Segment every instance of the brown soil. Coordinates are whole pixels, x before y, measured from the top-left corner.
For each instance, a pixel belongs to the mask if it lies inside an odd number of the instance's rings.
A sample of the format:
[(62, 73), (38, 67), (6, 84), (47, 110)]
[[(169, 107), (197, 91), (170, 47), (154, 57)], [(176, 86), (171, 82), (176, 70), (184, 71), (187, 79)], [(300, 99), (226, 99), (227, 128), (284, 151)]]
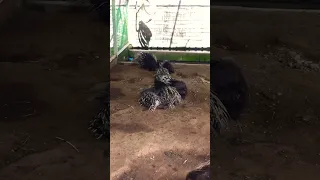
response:
[(306, 179), (315, 180), (320, 178), (320, 133), (319, 108), (320, 101), (319, 97), (320, 87), (317, 82), (320, 76), (320, 72), (305, 72), (301, 70), (289, 68), (285, 66), (276, 59), (267, 59), (262, 56), (250, 53), (240, 53), (216, 49), (212, 53), (218, 57), (225, 56), (233, 56), (243, 69), (245, 75), (250, 87), (250, 99), (248, 107), (240, 119), (242, 126), (242, 142), (234, 141), (233, 136), (226, 138), (215, 138), (215, 150), (211, 151), (214, 157), (212, 161), (214, 168), (213, 179), (228, 180), (232, 179), (239, 180), (245, 179), (252, 180), (279, 180), (286, 179), (297, 180)]
[(111, 143), (110, 155), (111, 159), (111, 178), (115, 180), (144, 179), (170, 179), (181, 180), (185, 179), (187, 172), (191, 170), (200, 163), (208, 159), (210, 155), (210, 132), (209, 87), (210, 73), (208, 65), (181, 65), (175, 64), (176, 73), (173, 78), (183, 80), (187, 85), (189, 94), (183, 104), (172, 110), (157, 110), (153, 112), (147, 110), (138, 104), (139, 93), (142, 88), (146, 88), (153, 84), (153, 72), (143, 70), (134, 65), (118, 65), (113, 68), (110, 75), (111, 85)]
[[(103, 152), (108, 149), (108, 143), (96, 140), (87, 129), (89, 120), (97, 113), (98, 103), (91, 100), (98, 91), (90, 88), (106, 80), (109, 73), (109, 54), (107, 47), (109, 27), (98, 21), (89, 14), (71, 14), (67, 13), (49, 14), (34, 12), (22, 12), (1, 28), (0, 39), (0, 141), (0, 179), (6, 180), (31, 179), (29, 180), (44, 179), (48, 180), (67, 179), (79, 180), (96, 179), (105, 180), (108, 175), (108, 159)], [(60, 137), (69, 141), (78, 148), (79, 152), (63, 141), (55, 138)]]
[[(211, 55), (215, 57), (228, 56), (233, 56), (242, 68), (250, 88), (250, 97), (249, 104), (240, 121), (243, 126), (243, 143), (238, 143), (219, 138), (215, 139), (215, 150), (211, 152), (215, 158), (211, 161), (214, 167), (213, 179), (224, 180), (300, 180), (304, 179), (315, 180), (319, 179), (320, 175), (319, 167), (320, 163), (320, 135), (319, 130), (320, 126), (319, 115), (320, 100), (319, 96), (320, 88), (319, 81), (320, 73), (315, 71), (305, 71), (305, 68), (297, 69), (289, 68), (287, 60), (279, 59), (284, 56), (277, 46), (285, 45), (290, 49), (306, 56), (301, 58), (319, 64), (319, 13), (313, 13), (258, 11), (215, 9), (211, 11), (212, 15), (211, 36), (216, 46), (212, 48)], [(274, 54), (269, 57), (269, 51)], [(217, 47), (222, 47), (224, 50)]]

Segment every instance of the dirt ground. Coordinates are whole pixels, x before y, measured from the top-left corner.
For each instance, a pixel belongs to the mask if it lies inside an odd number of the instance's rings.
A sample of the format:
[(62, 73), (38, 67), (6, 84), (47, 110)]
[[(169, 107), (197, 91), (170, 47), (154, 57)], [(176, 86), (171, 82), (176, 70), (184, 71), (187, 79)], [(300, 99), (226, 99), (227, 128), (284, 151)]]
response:
[(222, 180), (283, 180), (287, 179), (294, 180), (308, 179), (313, 180), (319, 179), (320, 175), (319, 167), (320, 163), (320, 127), (319, 114), (320, 110), (319, 61), (319, 17), (319, 13), (300, 13), (270, 12), (235, 10), (223, 10), (215, 9), (212, 13), (211, 35), (215, 46), (211, 48), (211, 55), (217, 58), (224, 56), (233, 56), (242, 69), (250, 87), (250, 97), (248, 106), (240, 120), (243, 127), (242, 144), (230, 138), (225, 139), (219, 138), (215, 139), (215, 149), (211, 153), (214, 157), (211, 161), (214, 167), (213, 172), (213, 179)]
[[(0, 133), (0, 180), (41, 179), (53, 180), (62, 179), (76, 180), (99, 179), (104, 180), (108, 177), (109, 161), (105, 151), (108, 151), (108, 143), (94, 139), (88, 129), (88, 123), (98, 110), (98, 102), (91, 100), (100, 89), (99, 85), (108, 79), (109, 71), (109, 54), (107, 46), (109, 27), (99, 21), (93, 16), (89, 14), (68, 13), (50, 14), (26, 11), (21, 13), (1, 28), (0, 37)], [(78, 152), (70, 145), (56, 138), (59, 137), (71, 142), (80, 151)]]
[(227, 136), (227, 138), (215, 138), (215, 150), (212, 152), (213, 156), (212, 164), (214, 165), (214, 179), (225, 180), (235, 179), (236, 180), (244, 179), (249, 180), (279, 180), (286, 179), (297, 180), (306, 179), (315, 180), (320, 178), (320, 133), (319, 108), (320, 101), (319, 97), (320, 87), (318, 83), (320, 75), (320, 72), (308, 71), (290, 68), (277, 60), (279, 59), (250, 53), (240, 53), (227, 51), (220, 49), (215, 49), (212, 53), (218, 56), (233, 56), (242, 67), (250, 88), (250, 98), (248, 107), (240, 119), (243, 128), (242, 137), (242, 142), (234, 141), (233, 136)]
[(184, 180), (188, 171), (192, 170), (198, 164), (210, 158), (210, 108), (209, 93), (210, 69), (208, 65), (184, 65), (174, 64), (176, 72), (172, 77), (182, 80), (187, 84), (188, 90), (188, 95), (181, 105), (172, 110), (157, 110), (153, 112), (147, 110), (138, 103), (139, 94), (142, 88), (146, 88), (153, 84), (153, 78), (154, 72), (150, 72), (142, 69), (135, 65), (118, 65), (112, 68), (110, 75), (111, 88), (110, 97), (111, 120), (110, 163), (111, 179), (117, 180), (136, 179), (167, 179)]

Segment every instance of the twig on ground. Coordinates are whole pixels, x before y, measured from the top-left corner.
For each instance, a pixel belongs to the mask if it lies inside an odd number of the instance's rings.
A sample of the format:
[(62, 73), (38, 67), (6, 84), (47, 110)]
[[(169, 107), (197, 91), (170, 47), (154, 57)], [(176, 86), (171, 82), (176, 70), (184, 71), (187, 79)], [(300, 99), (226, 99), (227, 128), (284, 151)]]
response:
[(66, 140), (62, 138), (58, 137), (55, 138), (65, 142), (71, 146), (78, 152), (79, 152), (78, 148), (73, 145), (73, 144)]
[(207, 83), (210, 84), (210, 81), (207, 80), (201, 77), (200, 78), (203, 83)]
[(274, 111), (272, 116), (272, 120), (274, 120), (275, 116), (275, 111)]
[(35, 115), (37, 113), (35, 109), (33, 109), (34, 112), (29, 114), (23, 115), (21, 116), (23, 117), (27, 117)]
[(30, 135), (27, 136), (27, 137), (21, 145), (17, 147), (12, 149), (12, 150), (10, 151), (15, 152), (18, 150), (23, 148), (23, 146), (25, 146), (29, 140), (30, 139)]
[(135, 108), (131, 105), (127, 104), (126, 104), (127, 106), (133, 109)]
[(21, 147), (23, 148), (19, 148), (24, 151), (29, 151), (36, 152), (36, 150), (35, 149), (31, 149), (25, 148)]
[(187, 159), (182, 163), (184, 164), (189, 160)]

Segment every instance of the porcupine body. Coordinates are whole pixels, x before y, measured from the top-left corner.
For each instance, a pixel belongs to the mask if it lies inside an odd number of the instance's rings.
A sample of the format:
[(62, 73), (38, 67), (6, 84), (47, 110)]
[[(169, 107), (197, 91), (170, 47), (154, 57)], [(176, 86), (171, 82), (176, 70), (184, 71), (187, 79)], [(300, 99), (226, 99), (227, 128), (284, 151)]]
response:
[(181, 96), (182, 99), (185, 99), (188, 93), (188, 90), (185, 82), (179, 80), (173, 79), (171, 79), (169, 83), (170, 86), (175, 87), (177, 91), (178, 91)]
[(137, 62), (141, 68), (151, 71), (156, 71), (154, 70), (158, 69), (159, 65), (155, 56), (149, 53), (141, 52), (139, 52), (133, 60), (133, 62)]
[(160, 89), (165, 86), (170, 86), (175, 88), (179, 93), (182, 99), (186, 99), (185, 98), (187, 94), (187, 88), (186, 84), (182, 81), (176, 80), (172, 78), (170, 74), (168, 69), (163, 67), (159, 67), (161, 68), (157, 69), (155, 76), (154, 85), (155, 89)]
[(153, 111), (157, 108), (167, 108), (165, 107), (173, 108), (177, 105), (181, 103), (182, 99), (181, 95), (180, 94), (177, 89), (173, 86), (171, 86), (171, 84), (176, 85), (174, 84), (178, 84), (178, 81), (171, 81), (172, 79), (168, 69), (167, 69), (163, 67), (159, 67), (156, 71), (154, 78), (154, 87), (146, 89), (145, 90), (141, 92), (139, 102), (142, 105), (149, 108), (149, 110)]
[(248, 87), (245, 79), (239, 66), (235, 62), (232, 58), (222, 58), (219, 60), (213, 60), (210, 67), (211, 73), (211, 89), (215, 92), (217, 96), (226, 108), (229, 113), (231, 118), (235, 120), (239, 118), (239, 117), (246, 105), (248, 97)]
[(110, 121), (109, 112), (110, 107), (109, 96), (109, 85), (108, 83), (106, 90), (103, 94), (98, 97), (100, 100), (101, 107), (98, 112), (94, 117), (94, 118), (90, 120), (88, 129), (92, 132), (95, 138), (98, 139), (109, 138), (110, 136), (109, 125)]
[(109, 116), (108, 111), (109, 113), (109, 108), (110, 107), (106, 106), (102, 108), (101, 108), (95, 117), (90, 121), (89, 126), (89, 130), (91, 130), (93, 134), (96, 139), (108, 138), (109, 136)]
[(179, 93), (175, 88), (171, 86), (166, 85), (161, 88), (157, 90), (153, 87), (143, 90), (140, 94), (139, 102), (142, 106), (146, 107), (150, 110), (153, 111), (158, 108), (159, 109), (163, 109), (168, 108), (172, 109), (173, 108), (177, 105), (181, 103), (182, 99), (180, 94)]
[(212, 93), (211, 91), (210, 96), (211, 106), (210, 113), (210, 123), (216, 133), (220, 134), (221, 130), (226, 130), (228, 127), (228, 121), (230, 120), (230, 116), (226, 108), (213, 91)]
[(148, 108), (149, 110), (153, 111), (158, 108), (161, 104), (161, 99), (156, 93), (154, 88), (150, 88), (143, 90), (140, 94), (139, 102), (140, 104), (141, 105)]
[(161, 67), (166, 68), (169, 72), (171, 74), (175, 72), (174, 67), (173, 69), (173, 65), (168, 61), (166, 60), (162, 62), (159, 62), (159, 67)]
[(181, 96), (175, 87), (169, 86), (170, 85), (165, 85), (160, 89), (158, 94), (161, 99), (161, 106), (170, 108), (171, 109), (180, 104), (182, 100)]
[(211, 180), (210, 177), (211, 176), (210, 173), (210, 161), (207, 161), (201, 164), (195, 169), (188, 173), (186, 177), (186, 180)]
[(170, 85), (170, 80), (171, 82), (172, 78), (168, 70), (168, 69), (161, 67), (157, 69), (155, 74), (154, 77), (154, 86), (156, 89), (160, 89), (162, 87), (166, 85)]

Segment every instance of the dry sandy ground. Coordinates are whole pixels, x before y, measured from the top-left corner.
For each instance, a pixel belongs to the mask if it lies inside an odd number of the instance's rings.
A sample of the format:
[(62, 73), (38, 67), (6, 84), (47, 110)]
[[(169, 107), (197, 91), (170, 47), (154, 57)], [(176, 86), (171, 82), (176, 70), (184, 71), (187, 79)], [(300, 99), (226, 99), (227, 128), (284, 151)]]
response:
[(182, 65), (174, 64), (176, 71), (173, 78), (183, 80), (187, 85), (189, 94), (183, 104), (172, 110), (157, 110), (154, 112), (148, 111), (138, 103), (139, 93), (142, 88), (146, 88), (153, 84), (153, 78), (154, 72), (145, 71), (134, 65), (117, 65), (110, 72), (111, 92), (110, 96), (111, 100), (111, 130), (110, 153), (111, 177), (113, 180), (134, 179), (160, 179), (181, 180), (185, 179), (186, 173), (191, 170), (196, 166), (210, 157), (210, 124), (209, 79), (210, 71), (208, 65)]
[[(108, 79), (109, 69), (108, 59), (109, 53), (106, 47), (108, 36), (109, 28), (89, 14), (47, 14), (31, 12), (23, 12), (20, 17), (11, 21), (0, 33), (0, 121), (0, 179), (7, 180), (29, 179), (33, 180), (40, 179), (55, 180), (60, 179), (78, 180), (97, 179), (104, 180), (108, 177), (109, 161), (103, 152), (108, 149), (108, 143), (95, 140), (87, 129), (89, 121), (97, 111), (97, 102), (88, 100), (96, 93), (90, 88)], [(79, 153), (66, 143), (55, 138), (60, 137), (69, 141), (79, 149)], [(21, 117), (30, 113), (30, 117)], [(20, 101), (27, 101), (30, 103), (24, 103)], [(36, 109), (36, 114), (32, 115), (34, 111)]]

